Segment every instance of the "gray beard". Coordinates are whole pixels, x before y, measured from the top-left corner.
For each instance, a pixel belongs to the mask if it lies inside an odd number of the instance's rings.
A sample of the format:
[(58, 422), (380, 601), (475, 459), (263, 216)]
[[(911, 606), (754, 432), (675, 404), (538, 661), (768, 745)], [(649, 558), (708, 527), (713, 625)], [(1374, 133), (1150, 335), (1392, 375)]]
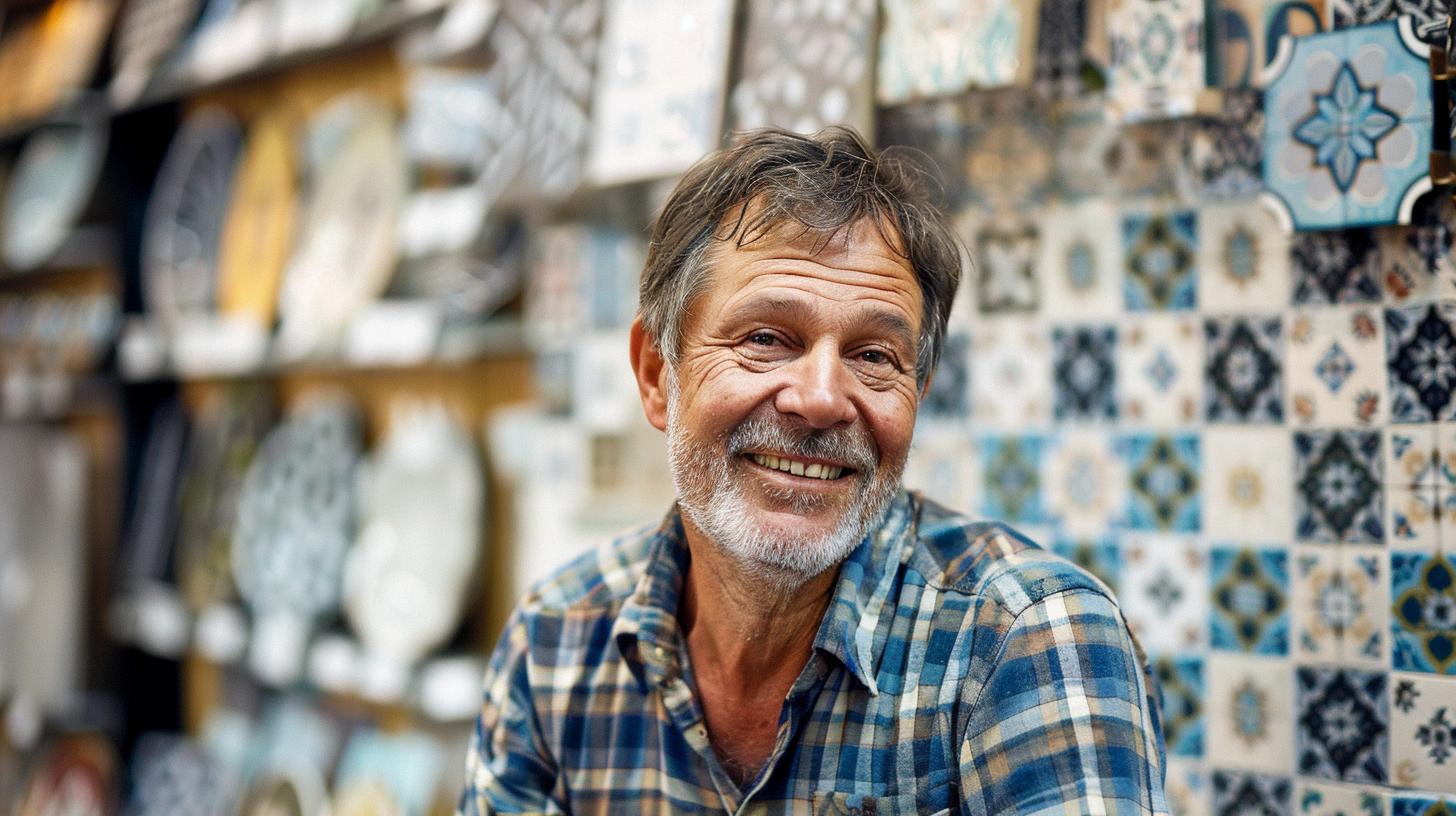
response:
[[(813, 430), (783, 420), (771, 406), (762, 406), (727, 434), (706, 443), (693, 439), (682, 424), (674, 373), (668, 373), (667, 435), (669, 463), (681, 513), (752, 579), (776, 594), (790, 594), (818, 575), (840, 564), (880, 521), (898, 489), (905, 461), (879, 466), (873, 440), (863, 427)], [(748, 450), (769, 450), (795, 457), (825, 459), (854, 467), (857, 487), (832, 530), (819, 534), (792, 533), (752, 522), (741, 474), (735, 479), (734, 469), (744, 467), (739, 458)], [(795, 513), (804, 515), (824, 510), (832, 498), (804, 492), (789, 490), (769, 494)]]

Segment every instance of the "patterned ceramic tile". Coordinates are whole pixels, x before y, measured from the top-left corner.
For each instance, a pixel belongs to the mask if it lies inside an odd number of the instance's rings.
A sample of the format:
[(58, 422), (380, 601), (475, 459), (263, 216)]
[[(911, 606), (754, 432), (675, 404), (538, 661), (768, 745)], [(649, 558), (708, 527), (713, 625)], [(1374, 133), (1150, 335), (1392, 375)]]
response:
[(1266, 70), (1260, 78), (1260, 84), (1267, 84), (1267, 69), (1276, 59), (1282, 38), (1286, 35), (1292, 37), (1304, 37), (1326, 30), (1326, 0), (1270, 0), (1265, 4), (1264, 49), (1263, 62)]
[(1120, 566), (1120, 555), (1117, 545), (1113, 539), (1105, 537), (1099, 538), (1069, 538), (1057, 537), (1052, 545), (1053, 551), (1085, 569), (1115, 592), (1119, 586)]
[(1295, 674), (1295, 737), (1297, 770), (1301, 775), (1354, 782), (1385, 782), (1388, 757), (1387, 725), (1390, 714), (1387, 693), (1388, 675), (1382, 672), (1367, 672), (1330, 668), (1299, 667)]
[(1293, 301), (1297, 304), (1335, 303), (1375, 303), (1380, 299), (1379, 274), (1381, 263), (1379, 247), (1371, 229), (1352, 229), (1298, 234), (1292, 239), (1291, 254), (1294, 288)]
[(1390, 552), (1392, 657), (1394, 669), (1456, 675), (1456, 560), (1449, 554)]
[(1127, 316), (1122, 320), (1117, 359), (1118, 397), (1121, 417), (1129, 423), (1161, 427), (1193, 424), (1200, 418), (1203, 395), (1203, 340), (1200, 320), (1192, 315), (1172, 314), (1140, 315)]
[(987, 518), (1036, 524), (1046, 520), (1041, 479), (1046, 438), (1037, 435), (987, 436), (977, 438), (978, 457), (982, 464), (981, 494), (978, 512)]
[(1341, 628), (1341, 662), (1346, 665), (1367, 668), (1385, 668), (1389, 665), (1390, 639), (1383, 623), (1390, 607), (1387, 573), (1389, 562), (1388, 554), (1383, 547), (1370, 545), (1347, 545), (1340, 548), (1342, 586), (1348, 600), (1347, 617)]
[(916, 98), (956, 93), (970, 86), (995, 87), (1028, 81), (1033, 63), (1035, 16), (1034, 5), (1023, 0), (1000, 0), (976, 4), (951, 4), (921, 0), (888, 0), (882, 4), (884, 14), (879, 43), (877, 94), (880, 104), (889, 105)]
[(1387, 310), (1385, 314), (1387, 362), (1391, 400), (1392, 421), (1399, 423), (1432, 421), (1456, 418), (1456, 402), (1452, 399), (1456, 386), (1456, 336), (1451, 325), (1456, 321), (1456, 303), (1442, 303)]
[(976, 427), (1011, 429), (1045, 424), (1050, 421), (1052, 401), (1051, 355), (1048, 331), (1038, 325), (1010, 317), (992, 318), (978, 320), (971, 342), (972, 417)]
[(1091, 201), (1086, 203), (1054, 207), (1044, 211), (1040, 258), (1037, 263), (1042, 301), (1042, 313), (1050, 318), (1096, 319), (1116, 316), (1122, 311), (1121, 246), (1118, 234), (1106, 227), (1116, 219), (1114, 207), (1102, 201)]
[(1347, 786), (1300, 780), (1296, 783), (1294, 799), (1295, 807), (1294, 813), (1300, 816), (1385, 816), (1387, 811), (1385, 797), (1378, 791)]
[(1264, 3), (1260, 0), (1222, 0), (1207, 21), (1208, 46), (1206, 53), (1209, 74), (1214, 84), (1230, 93), (1238, 89), (1250, 89), (1259, 83), (1263, 67), (1264, 39)]
[(1431, 116), (1423, 102), (1427, 85), (1426, 46), (1412, 35), (1407, 21), (1382, 23), (1288, 40), (1272, 67), (1265, 100), (1266, 130), (1264, 173), (1270, 201), (1286, 224), (1300, 230), (1346, 226), (1409, 223), (1416, 198), (1429, 188), (1427, 156), (1431, 145)]
[(1188, 115), (1196, 111), (1204, 88), (1205, 62), (1202, 46), (1203, 4), (1186, 0), (1120, 0), (1109, 5), (1107, 25), (1112, 49), (1109, 76), (1108, 104), (1114, 116), (1125, 121)]
[(1211, 205), (1199, 211), (1200, 242), (1197, 258), (1198, 274), (1198, 302), (1205, 313), (1244, 313), (1277, 312), (1289, 302), (1291, 293), (1290, 240), (1260, 211), (1245, 204)]
[(968, 513), (976, 509), (975, 502), (981, 491), (976, 484), (984, 472), (977, 458), (977, 452), (965, 423), (950, 421), (927, 421), (923, 419), (917, 422), (911, 449), (904, 472), (904, 483), (910, 489), (923, 491), (926, 495), (953, 509)]
[(1288, 655), (1290, 630), (1288, 553), (1281, 549), (1264, 549), (1215, 547), (1210, 551), (1209, 566), (1210, 596), (1210, 635), (1212, 649), (1275, 656)]
[(1060, 327), (1052, 329), (1053, 359), (1054, 415), (1056, 421), (1091, 421), (1116, 419), (1117, 410), (1114, 394), (1116, 379), (1115, 365), (1117, 341), (1117, 327), (1106, 325), (1090, 326)]
[(1421, 551), (1433, 553), (1440, 549), (1442, 531), (1447, 525), (1442, 523), (1443, 508), (1438, 488), (1423, 486), (1414, 488), (1390, 486), (1386, 488), (1387, 520), (1387, 542), (1391, 548), (1406, 551)]
[(948, 332), (945, 338), (940, 359), (931, 381), (931, 387), (922, 402), (920, 410), (923, 415), (936, 418), (955, 417), (969, 417), (970, 386), (969, 373), (970, 335), (962, 331)]
[(1045, 203), (1052, 188), (1053, 152), (1053, 126), (1044, 101), (1024, 89), (1007, 89), (968, 95), (964, 100), (966, 125), (964, 149), (967, 203), (978, 208), (999, 212), (1020, 212)]
[(1439, 426), (1433, 422), (1416, 424), (1392, 426), (1385, 430), (1385, 471), (1386, 483), (1391, 486), (1412, 489), (1422, 487), (1435, 488), (1444, 481), (1438, 431)]
[(1215, 653), (1206, 659), (1208, 693), (1206, 714), (1208, 743), (1207, 760), (1216, 767), (1287, 774), (1292, 772), (1293, 734), (1287, 726), (1293, 715), (1293, 685), (1290, 665), (1284, 660)]
[(1144, 311), (1194, 308), (1196, 304), (1196, 264), (1198, 249), (1197, 215), (1190, 211), (1173, 211), (1164, 213), (1130, 213), (1124, 216), (1122, 223), (1126, 305), (1129, 310)]
[(1255, 543), (1288, 541), (1293, 535), (1293, 453), (1291, 435), (1284, 428), (1261, 427), (1240, 428), (1220, 427), (1205, 429), (1203, 437), (1203, 470), (1204, 532), (1211, 540)]
[[(1253, 199), (1263, 190), (1263, 133), (1264, 127), (1262, 94), (1253, 90), (1225, 91), (1223, 106), (1218, 115), (1192, 120), (1189, 133), (1187, 162), (1192, 175), (1194, 197), (1201, 201), (1224, 201)], [(1252, 0), (1241, 0), (1244, 6), (1252, 5)]]
[(1396, 795), (1391, 798), (1391, 816), (1451, 816), (1456, 813), (1456, 797), (1451, 798), (1431, 796), (1411, 795)]
[(923, 156), (916, 165), (928, 173), (933, 183), (928, 185), (934, 202), (944, 210), (953, 212), (961, 205), (964, 194), (964, 147), (967, 124), (964, 120), (965, 107), (959, 99), (944, 98), (927, 100), (899, 105), (879, 111), (876, 124), (876, 143), (880, 145), (912, 145), (915, 149), (909, 157)]
[(1414, 25), (1415, 33), (1428, 43), (1435, 45), (1442, 41), (1437, 33), (1444, 33), (1448, 15), (1448, 8), (1442, 0), (1330, 0), (1330, 14), (1333, 28), (1340, 29), (1370, 24), (1400, 16), (1410, 16)]
[(1128, 472), (1129, 486), (1126, 522), (1130, 529), (1184, 532), (1198, 532), (1201, 523), (1199, 437), (1193, 433), (1167, 435), (1134, 435), (1123, 438), (1119, 444)]
[(1391, 754), (1391, 782), (1406, 787), (1456, 794), (1456, 679), (1395, 673), (1391, 675), (1390, 728)]
[(1410, 226), (1380, 230), (1378, 237), (1382, 267), (1381, 279), (1387, 304), (1401, 306), (1438, 300), (1456, 299), (1456, 234), (1452, 231), (1456, 222), (1456, 209), (1448, 195), (1439, 192), (1422, 197), (1417, 203)]
[(983, 314), (1032, 312), (1037, 308), (1039, 297), (1036, 264), (1040, 251), (1040, 227), (1035, 220), (1025, 215), (1008, 212), (988, 217), (980, 217), (979, 211), (971, 210), (961, 216), (960, 224), (972, 253), (976, 303)]
[(1373, 431), (1312, 431), (1295, 433), (1296, 538), (1307, 541), (1344, 542), (1379, 542), (1384, 539), (1382, 494), (1383, 468), (1380, 433)]
[(1344, 580), (1339, 549), (1324, 546), (1296, 545), (1291, 551), (1291, 604), (1292, 652), (1297, 659), (1325, 663), (1337, 663), (1342, 651), (1344, 633), (1351, 624), (1356, 613), (1356, 601), (1352, 590)]
[(1106, 535), (1112, 528), (1120, 526), (1126, 503), (1127, 482), (1126, 465), (1115, 449), (1110, 434), (1093, 431), (1065, 431), (1050, 441), (1042, 479), (1046, 500), (1048, 516), (1065, 535), (1075, 538), (1086, 538)]
[(1288, 326), (1287, 370), (1289, 379), (1288, 416), (1298, 424), (1324, 426), (1369, 426), (1383, 421), (1386, 409), (1383, 326), (1382, 314), (1374, 307), (1339, 307), (1295, 311), (1289, 315)]
[(1284, 390), (1281, 363), (1283, 349), (1281, 317), (1252, 317), (1208, 318), (1204, 325), (1206, 344), (1205, 361), (1205, 417), (1212, 422), (1280, 422), (1284, 416)]
[(1289, 777), (1256, 773), (1215, 770), (1213, 774), (1213, 790), (1214, 812), (1218, 816), (1242, 816), (1246, 814), (1267, 814), (1271, 816), (1290, 813), (1291, 781)]
[(1084, 54), (1084, 41), (1088, 34), (1088, 2), (1084, 0), (1042, 0), (1038, 15), (1034, 85), (1039, 95), (1049, 99), (1073, 98), (1083, 91), (1084, 83), (1084, 72), (1090, 69), (1089, 61)]
[(1204, 708), (1205, 692), (1203, 659), (1193, 656), (1161, 656), (1152, 661), (1152, 669), (1158, 682), (1161, 698), (1166, 751), (1169, 757), (1200, 757), (1204, 755), (1205, 732), (1205, 713)]
[[(1114, 190), (1113, 175), (1124, 160), (1120, 128), (1105, 117), (1100, 96), (1089, 96), (1075, 100), (1067, 100), (1054, 109), (1054, 125), (1056, 129), (1054, 153), (1056, 193), (1066, 202), (1080, 202), (1109, 194)], [(1153, 155), (1165, 155), (1153, 143)]]
[(1207, 586), (1207, 557), (1194, 538), (1184, 536), (1139, 534), (1126, 536), (1122, 542), (1122, 565), (1119, 577), (1119, 601), (1129, 625), (1141, 644), (1149, 653), (1158, 654), (1198, 649), (1206, 646), (1209, 608)]
[(1165, 793), (1171, 813), (1181, 816), (1208, 816), (1212, 804), (1209, 774), (1203, 763), (1196, 760), (1172, 757), (1167, 760), (1166, 767)]

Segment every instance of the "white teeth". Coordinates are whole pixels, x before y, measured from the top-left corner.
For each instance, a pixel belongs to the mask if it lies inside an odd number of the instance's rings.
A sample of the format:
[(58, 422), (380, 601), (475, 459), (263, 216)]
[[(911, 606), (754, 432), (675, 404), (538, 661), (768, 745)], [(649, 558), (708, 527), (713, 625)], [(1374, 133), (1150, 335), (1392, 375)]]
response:
[(816, 478), (826, 480), (838, 479), (843, 473), (844, 468), (816, 463), (809, 465), (783, 457), (754, 453), (749, 456), (756, 463), (767, 468), (774, 469), (809, 478)]
[(791, 464), (790, 470), (793, 475), (801, 476), (805, 475), (805, 467), (803, 463), (794, 461)]
[(820, 474), (823, 468), (820, 464), (814, 463), (816, 464), (811, 464), (804, 469), (803, 476), (814, 478), (820, 478)]

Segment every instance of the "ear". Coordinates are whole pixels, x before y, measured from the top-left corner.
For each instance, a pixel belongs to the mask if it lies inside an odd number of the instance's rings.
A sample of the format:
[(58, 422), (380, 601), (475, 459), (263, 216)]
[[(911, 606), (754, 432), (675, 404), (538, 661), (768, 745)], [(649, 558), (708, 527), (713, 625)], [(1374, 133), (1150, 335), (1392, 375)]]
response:
[(935, 371), (932, 371), (921, 388), (919, 394), (919, 401), (923, 402), (931, 388), (935, 373)]
[(630, 332), (630, 349), (631, 361), (645, 415), (650, 424), (661, 431), (665, 431), (667, 419), (667, 368), (666, 363), (658, 348), (656, 339), (647, 333), (640, 316), (633, 322)]

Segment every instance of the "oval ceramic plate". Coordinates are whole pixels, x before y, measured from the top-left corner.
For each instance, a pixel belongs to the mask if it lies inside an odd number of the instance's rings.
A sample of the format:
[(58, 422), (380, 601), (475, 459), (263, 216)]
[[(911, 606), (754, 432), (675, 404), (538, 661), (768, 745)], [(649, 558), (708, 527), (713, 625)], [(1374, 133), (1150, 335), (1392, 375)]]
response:
[(3, 259), (6, 268), (13, 271), (33, 270), (50, 259), (69, 235), (89, 202), (105, 156), (108, 133), (104, 119), (77, 118), (48, 125), (34, 134), (25, 144), (13, 169), (5, 198), (3, 228)]
[(278, 290), (294, 231), (297, 187), (294, 134), (285, 117), (280, 114), (263, 114), (249, 127), (246, 145), (235, 172), (220, 243), (218, 270), (218, 307), (223, 314), (249, 316), (265, 326), (271, 326), (277, 308)]
[(111, 87), (115, 100), (123, 103), (133, 101), (146, 87), (158, 65), (172, 53), (198, 20), (203, 0), (129, 0), (118, 23), (113, 48), (113, 66), (115, 70)]

